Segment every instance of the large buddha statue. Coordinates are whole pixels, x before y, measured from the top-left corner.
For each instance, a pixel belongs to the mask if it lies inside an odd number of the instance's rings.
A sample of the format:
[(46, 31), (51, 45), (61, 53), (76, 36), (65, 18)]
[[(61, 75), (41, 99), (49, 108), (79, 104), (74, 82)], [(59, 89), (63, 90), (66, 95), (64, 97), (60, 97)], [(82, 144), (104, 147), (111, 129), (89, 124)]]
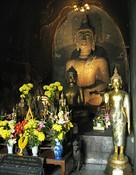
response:
[(78, 86), (83, 88), (84, 90), (84, 104), (87, 106), (91, 106), (89, 105), (95, 106), (99, 106), (102, 102), (102, 96), (101, 96), (107, 87), (109, 82), (109, 69), (108, 64), (105, 58), (101, 57), (98, 57), (98, 56), (94, 54), (96, 37), (93, 28), (90, 27), (86, 19), (83, 19), (81, 26), (78, 30), (75, 37), (76, 39), (77, 50), (79, 51), (79, 56), (78, 58), (69, 60), (66, 65), (66, 70), (67, 72), (72, 65), (77, 72), (77, 84)]

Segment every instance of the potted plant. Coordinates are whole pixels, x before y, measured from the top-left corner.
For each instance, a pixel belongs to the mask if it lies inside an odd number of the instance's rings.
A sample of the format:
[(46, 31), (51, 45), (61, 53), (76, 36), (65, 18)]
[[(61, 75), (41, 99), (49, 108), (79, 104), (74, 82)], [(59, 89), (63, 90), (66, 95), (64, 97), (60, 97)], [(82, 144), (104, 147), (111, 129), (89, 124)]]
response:
[[(45, 136), (44, 129), (45, 128), (44, 121), (42, 121), (34, 119), (30, 119), (24, 127), (24, 131), (23, 136), (26, 138), (28, 138), (28, 147), (32, 149), (32, 152), (34, 156), (37, 156), (38, 150), (38, 146), (45, 140)], [(33, 152), (34, 148), (36, 151), (36, 153)]]
[(25, 117), (26, 113), (28, 110), (31, 104), (32, 100), (32, 91), (34, 87), (35, 86), (31, 83), (26, 83), (28, 84), (24, 84), (19, 88), (19, 92), (22, 94), (20, 94), (20, 98), (21, 98), (19, 103), (18, 106), (18, 113), (19, 113), (21, 117)]
[(0, 135), (3, 139), (7, 145), (8, 151), (8, 153), (12, 154), (13, 152), (13, 147), (16, 142), (16, 140), (17, 140), (15, 131), (16, 121), (12, 119), (11, 120), (3, 119), (5, 120), (0, 120)]
[(50, 136), (51, 144), (54, 151), (55, 160), (56, 159), (61, 159), (62, 157), (63, 146), (62, 144), (64, 140), (66, 137), (66, 135), (70, 130), (73, 126), (72, 122), (70, 120), (71, 118), (70, 113), (69, 111), (65, 111), (61, 110), (56, 114), (51, 113), (49, 117), (52, 122), (52, 127), (51, 125), (50, 134), (49, 132)]

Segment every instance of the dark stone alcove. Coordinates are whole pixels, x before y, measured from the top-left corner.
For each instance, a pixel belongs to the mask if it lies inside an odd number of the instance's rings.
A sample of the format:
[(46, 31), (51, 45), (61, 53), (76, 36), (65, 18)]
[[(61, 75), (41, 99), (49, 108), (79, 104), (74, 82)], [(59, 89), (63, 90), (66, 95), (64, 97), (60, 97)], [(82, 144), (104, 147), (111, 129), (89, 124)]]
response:
[[(68, 1), (60, 0), (11, 0), (1, 0), (0, 3), (0, 113), (3, 109), (7, 112), (11, 112), (12, 106), (17, 102), (19, 98), (18, 89), (24, 82), (29, 81), (37, 82), (38, 81), (42, 81), (47, 84), (53, 80), (52, 75), (52, 69), (53, 67), (52, 62), (54, 61), (52, 57), (52, 48), (54, 37), (55, 32), (60, 20), (65, 16), (70, 9), (72, 4), (73, 4), (73, 0), (66, 0)], [(132, 109), (132, 115), (134, 126), (134, 131), (136, 134), (136, 108), (135, 110), (136, 98), (135, 94), (136, 88), (135, 80), (136, 68), (135, 70), (136, 62), (135, 56), (136, 54), (136, 42), (135, 44), (136, 28), (135, 22), (136, 14), (136, 4), (135, 0), (94, 0), (92, 1), (88, 1), (91, 5), (95, 5), (103, 9), (112, 17), (119, 27), (123, 36), (128, 56), (128, 63), (130, 64), (131, 74), (131, 79), (128, 80), (128, 87), (131, 83), (131, 88), (129, 87), (128, 89), (131, 95)], [(134, 174), (136, 174), (136, 163), (134, 163)], [(130, 37), (129, 31), (131, 31), (131, 46), (129, 41)], [(129, 44), (131, 47), (131, 53), (129, 53)], [(136, 157), (136, 152), (133, 156)], [(135, 151), (136, 151), (136, 143), (135, 145)], [(65, 6), (66, 8), (62, 10)], [(131, 21), (131, 26), (129, 25)]]
[[(2, 0), (0, 3), (0, 69), (0, 99), (1, 97), (0, 106), (0, 111), (4, 110), (7, 112), (11, 112), (13, 105), (19, 100), (19, 96), (18, 89), (23, 83), (32, 81), (31, 82), (35, 83), (40, 82), (47, 84), (54, 80), (52, 75), (54, 66), (53, 53), (53, 45), (55, 32), (60, 22), (64, 17), (70, 11), (73, 4), (73, 0), (64, 1), (64, 0), (23, 0)], [(88, 1), (90, 4), (102, 9), (108, 13), (119, 27), (125, 42), (125, 46), (129, 46), (129, 12), (130, 0), (117, 0), (113, 1), (105, 0), (94, 0), (92, 1)], [(129, 51), (127, 48), (127, 54)], [(129, 62), (129, 56), (128, 58), (128, 64)]]
[(79, 53), (76, 49), (75, 35), (78, 28), (80, 28), (81, 23), (82, 19), (86, 17), (87, 14), (88, 22), (93, 28), (94, 26), (96, 37), (96, 41), (95, 54), (98, 56), (106, 58), (109, 64), (110, 76), (113, 74), (113, 70), (115, 66), (117, 67), (121, 76), (123, 80), (123, 87), (124, 89), (128, 89), (129, 70), (128, 58), (126, 50), (125, 42), (119, 27), (109, 15), (107, 12), (102, 9), (92, 5), (90, 8), (90, 10), (85, 13), (81, 12), (75, 12), (72, 10), (62, 19), (57, 27), (54, 38), (53, 48), (54, 72), (54, 79), (59, 81), (63, 83), (65, 83), (65, 66), (67, 61), (71, 59), (77, 59), (79, 55)]

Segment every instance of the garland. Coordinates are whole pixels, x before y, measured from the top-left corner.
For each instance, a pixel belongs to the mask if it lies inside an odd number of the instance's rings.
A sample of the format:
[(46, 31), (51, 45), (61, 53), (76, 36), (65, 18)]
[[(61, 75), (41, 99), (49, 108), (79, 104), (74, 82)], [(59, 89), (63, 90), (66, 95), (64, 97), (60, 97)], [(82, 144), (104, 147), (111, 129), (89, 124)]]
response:
[(18, 146), (20, 150), (21, 151), (17, 154), (21, 156), (23, 155), (23, 150), (26, 146), (28, 142), (28, 137), (21, 136), (19, 140), (18, 141)]

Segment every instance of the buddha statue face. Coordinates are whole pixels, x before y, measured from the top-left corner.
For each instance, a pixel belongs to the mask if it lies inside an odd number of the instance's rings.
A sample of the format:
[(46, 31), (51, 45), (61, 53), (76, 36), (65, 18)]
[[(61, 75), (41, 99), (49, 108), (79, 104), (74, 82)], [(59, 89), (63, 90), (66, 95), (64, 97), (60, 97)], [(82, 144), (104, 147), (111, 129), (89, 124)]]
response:
[(76, 83), (77, 79), (77, 74), (76, 70), (72, 67), (67, 71), (67, 79), (68, 83)]
[(73, 83), (71, 82), (75, 83), (76, 81), (76, 79), (73, 72), (69, 72), (68, 76), (67, 74), (67, 79), (69, 83)]
[(75, 38), (76, 40), (77, 50), (81, 49), (79, 50), (81, 51), (80, 54), (81, 52), (80, 56), (83, 52), (83, 56), (87, 56), (92, 52), (90, 51), (95, 50), (95, 44), (96, 38), (95, 34), (94, 29), (93, 27), (89, 25), (89, 21), (87, 17), (85, 16), (82, 21), (81, 24), (80, 28), (77, 30)]
[(113, 79), (112, 82), (112, 87), (116, 89), (118, 89), (122, 87), (122, 83), (121, 83), (120, 79)]
[(81, 49), (81, 51), (84, 50), (89, 51), (90, 54), (90, 51), (95, 49), (95, 38), (91, 30), (87, 29), (82, 29), (78, 31), (76, 35), (76, 41), (77, 47)]

